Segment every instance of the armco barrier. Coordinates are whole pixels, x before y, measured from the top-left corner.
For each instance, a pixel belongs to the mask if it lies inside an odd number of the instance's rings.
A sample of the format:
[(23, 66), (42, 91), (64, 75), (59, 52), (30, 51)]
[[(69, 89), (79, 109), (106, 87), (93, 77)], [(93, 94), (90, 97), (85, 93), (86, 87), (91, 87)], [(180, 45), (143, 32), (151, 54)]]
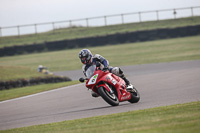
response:
[(65, 40), (50, 42), (44, 42), (46, 43), (28, 45), (16, 46), (0, 48), (0, 56), (9, 56), (35, 52), (52, 51), (67, 49), (80, 47), (93, 46), (102, 46), (108, 44), (120, 44), (128, 42), (140, 42), (161, 39), (172, 38), (189, 36), (198, 35), (200, 34), (200, 25), (195, 25), (197, 26), (191, 26), (174, 28), (170, 29), (170, 28), (142, 31), (130, 32), (122, 33), (118, 33), (110, 35), (103, 36), (99, 36), (84, 38)]

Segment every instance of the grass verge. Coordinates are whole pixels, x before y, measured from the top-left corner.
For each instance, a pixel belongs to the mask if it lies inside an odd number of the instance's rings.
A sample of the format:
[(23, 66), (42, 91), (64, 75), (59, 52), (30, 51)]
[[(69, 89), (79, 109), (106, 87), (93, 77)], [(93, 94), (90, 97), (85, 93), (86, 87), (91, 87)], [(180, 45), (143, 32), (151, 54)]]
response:
[(68, 86), (73, 85), (79, 83), (79, 81), (70, 81), (66, 82), (57, 83), (43, 84), (39, 85), (24, 87), (20, 88), (16, 88), (7, 90), (4, 90), (0, 91), (0, 101), (2, 101), (6, 100), (20, 97), (33, 94), (41, 92), (50, 90), (54, 89)]
[[(111, 66), (121, 66), (128, 65), (143, 64), (165, 62), (179, 61), (190, 60), (200, 60), (200, 36), (193, 36), (191, 37), (180, 38), (172, 39), (167, 39), (155, 41), (142, 42), (136, 43), (130, 43), (118, 45), (110, 45), (102, 47), (94, 47), (89, 49), (94, 53), (97, 53), (102, 55), (109, 60)], [(41, 64), (48, 67), (50, 71), (61, 71), (81, 69), (81, 65), (78, 55), (80, 49), (72, 49), (70, 50), (66, 50), (53, 52), (49, 52), (36, 54), (23, 55), (8, 57), (4, 57), (0, 58), (0, 79), (2, 80), (15, 78), (19, 78), (18, 76), (24, 76), (22, 77), (30, 76), (30, 71), (37, 73), (36, 71), (39, 64)], [(30, 92), (25, 94), (25, 92), (31, 90), (26, 88), (18, 88), (13, 90), (9, 90), (1, 91), (0, 95), (5, 100), (10, 98), (14, 98), (38, 92)], [(22, 93), (22, 94), (9, 97), (7, 93), (14, 93), (12, 94)], [(30, 87), (35, 91), (37, 86)], [(47, 85), (47, 88), (51, 88), (52, 85)], [(23, 75), (25, 69), (28, 72)], [(7, 68), (11, 65), (12, 67)], [(19, 91), (22, 89), (24, 91)], [(15, 90), (16, 92), (11, 92)]]
[(87, 27), (65, 28), (43, 33), (27, 35), (19, 36), (21, 37), (16, 36), (6, 37), (1, 37), (0, 40), (0, 48), (5, 47), (16, 45), (25, 45), (37, 43), (42, 43), (48, 41), (55, 41), (69, 39), (82, 38), (86, 37), (99, 36), (103, 36), (109, 34), (110, 34), (139, 31), (144, 30), (149, 30), (163, 28), (171, 28), (189, 26), (195, 25), (199, 25), (200, 23), (200, 17), (191, 17), (187, 18), (184, 18), (167, 20), (153, 21), (138, 23), (132, 23), (115, 25), (98, 27)]
[[(126, 65), (145, 64), (152, 63), (167, 62), (178, 61), (191, 60), (195, 60), (200, 59), (200, 36), (185, 37), (183, 38), (166, 39), (154, 41), (143, 42), (133, 43), (129, 43), (117, 45), (110, 45), (99, 47), (88, 47), (93, 54), (100, 54), (105, 57), (109, 61), (111, 66), (121, 66)], [(50, 71), (62, 71), (82, 69), (82, 65), (78, 57), (78, 54), (81, 49), (72, 49), (68, 50), (58, 51), (52, 52), (36, 53), (34, 54), (22, 55), (7, 57), (0, 57), (0, 66), (25, 66), (31, 68), (36, 71), (39, 64), (43, 65), (49, 68)]]
[[(90, 133), (88, 132), (95, 133), (105, 132), (112, 133), (116, 133), (123, 132), (130, 133), (134, 132), (141, 133), (171, 133), (198, 133), (200, 130), (200, 101), (190, 103), (167, 106), (141, 110), (115, 114), (95, 117), (66, 121), (55, 123), (40, 125), (33, 126), (14, 129), (2, 131), (0, 132), (5, 133), (16, 133), (20, 132), (39, 133), (50, 133), (48, 132), (57, 133), (61, 133), (65, 132), (70, 133)], [(136, 104), (132, 106), (137, 106)]]
[(30, 67), (20, 66), (0, 66), (0, 81), (16, 80), (19, 79), (28, 79), (36, 77), (45, 77), (48, 75), (44, 74), (37, 72), (37, 69), (34, 70), (29, 68)]

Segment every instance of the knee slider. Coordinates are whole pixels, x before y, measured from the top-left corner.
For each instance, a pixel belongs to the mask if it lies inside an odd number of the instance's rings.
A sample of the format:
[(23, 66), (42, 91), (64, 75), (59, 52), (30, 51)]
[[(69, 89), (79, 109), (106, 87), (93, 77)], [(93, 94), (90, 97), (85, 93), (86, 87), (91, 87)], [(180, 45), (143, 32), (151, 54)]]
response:
[(116, 75), (121, 77), (122, 75), (123, 77), (123, 71), (118, 67), (114, 67), (111, 72)]

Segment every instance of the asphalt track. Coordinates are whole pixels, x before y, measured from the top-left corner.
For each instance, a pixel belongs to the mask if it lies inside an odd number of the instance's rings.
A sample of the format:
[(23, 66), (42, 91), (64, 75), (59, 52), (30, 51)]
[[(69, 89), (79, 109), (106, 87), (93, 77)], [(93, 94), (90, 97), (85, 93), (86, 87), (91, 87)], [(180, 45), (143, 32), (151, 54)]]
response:
[[(0, 102), (0, 130), (29, 126), (34, 125), (43, 124), (62, 121), (89, 117), (129, 111), (150, 108), (175, 104), (184, 103), (195, 101), (200, 101), (200, 59), (195, 61), (187, 61), (167, 63), (149, 64), (143, 65), (127, 66), (121, 67), (124, 71), (128, 78), (134, 85), (139, 91), (141, 96), (141, 100), (137, 104), (132, 104), (128, 102), (122, 102), (118, 107), (113, 107), (107, 104), (101, 97), (97, 98), (93, 98), (90, 94), (90, 91), (85, 88), (84, 84), (80, 84), (62, 88), (37, 94), (19, 98)], [(69, 75), (72, 79), (77, 80), (82, 74), (80, 69), (76, 71), (64, 72), (56, 72), (56, 74)]]

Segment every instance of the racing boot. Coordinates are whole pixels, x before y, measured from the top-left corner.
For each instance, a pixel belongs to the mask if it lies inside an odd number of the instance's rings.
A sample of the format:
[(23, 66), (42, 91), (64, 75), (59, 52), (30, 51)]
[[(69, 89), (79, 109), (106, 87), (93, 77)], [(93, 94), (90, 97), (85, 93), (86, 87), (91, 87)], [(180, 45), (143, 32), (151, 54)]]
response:
[(125, 76), (123, 72), (119, 67), (114, 67), (116, 68), (113, 68), (111, 72), (120, 77), (125, 81), (126, 85), (127, 92), (129, 90), (133, 90), (133, 85), (131, 85), (129, 81)]
[(133, 90), (133, 85), (131, 84), (130, 83), (128, 79), (123, 75), (123, 77), (120, 77), (125, 81), (126, 85), (126, 90), (129, 91)]
[(100, 97), (99, 96), (96, 92), (92, 91), (91, 90), (91, 95), (96, 98), (96, 97)]

